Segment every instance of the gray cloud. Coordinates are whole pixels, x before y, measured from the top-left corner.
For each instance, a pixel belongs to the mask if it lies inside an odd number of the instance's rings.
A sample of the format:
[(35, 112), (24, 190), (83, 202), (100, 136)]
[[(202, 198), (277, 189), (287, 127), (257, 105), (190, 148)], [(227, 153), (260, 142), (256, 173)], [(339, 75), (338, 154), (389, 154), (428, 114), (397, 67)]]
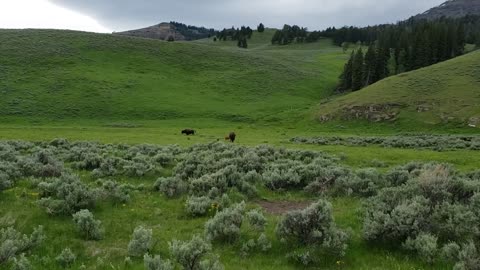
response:
[(113, 0), (49, 0), (56, 4), (80, 12), (93, 18), (106, 27), (115, 31), (127, 30), (151, 25), (161, 22), (172, 20), (194, 25), (211, 27), (220, 29), (225, 27), (247, 25), (256, 26), (260, 21), (270, 27), (280, 27), (284, 24), (296, 24), (307, 27), (311, 30), (323, 29), (329, 26), (357, 25), (362, 26), (399, 21), (422, 12), (445, 1), (446, 0), (385, 0), (381, 1), (375, 0), (229, 0)]

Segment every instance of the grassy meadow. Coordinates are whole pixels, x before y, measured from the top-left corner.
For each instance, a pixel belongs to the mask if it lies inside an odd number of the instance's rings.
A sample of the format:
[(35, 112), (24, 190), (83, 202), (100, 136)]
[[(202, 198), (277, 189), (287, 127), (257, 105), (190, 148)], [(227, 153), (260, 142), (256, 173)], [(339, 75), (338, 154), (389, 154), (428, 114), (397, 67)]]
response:
[[(14, 140), (47, 142), (59, 137), (73, 141), (91, 141), (109, 144), (129, 144), (178, 145), (183, 148), (220, 141), (232, 130), (238, 135), (236, 144), (250, 148), (260, 145), (269, 145), (280, 148), (323, 152), (339, 158), (338, 164), (352, 169), (373, 168), (384, 173), (396, 166), (414, 161), (450, 163), (461, 172), (476, 171), (480, 162), (480, 151), (468, 150), (443, 151), (391, 148), (376, 146), (331, 146), (294, 144), (289, 141), (293, 137), (390, 135), (414, 134), (478, 134), (478, 129), (465, 125), (471, 117), (480, 117), (480, 79), (480, 53), (476, 52), (427, 68), (389, 78), (356, 93), (339, 96), (333, 94), (344, 64), (350, 54), (333, 45), (328, 38), (315, 43), (273, 47), (270, 43), (274, 30), (269, 28), (263, 33), (255, 32), (246, 50), (237, 48), (235, 43), (208, 39), (191, 42), (168, 42), (119, 36), (67, 31), (41, 30), (0, 30), (0, 141)], [(144, 190), (132, 192), (129, 204), (113, 205), (109, 202), (100, 202), (92, 212), (105, 226), (105, 237), (100, 241), (86, 241), (77, 236), (70, 216), (52, 217), (37, 205), (38, 189), (26, 178), (21, 178), (13, 187), (0, 192), (0, 229), (10, 224), (23, 233), (31, 233), (35, 226), (44, 225), (47, 236), (47, 242), (30, 253), (35, 269), (62, 269), (53, 259), (66, 247), (70, 247), (78, 257), (73, 269), (79, 269), (83, 263), (89, 269), (144, 269), (142, 258), (134, 258), (131, 265), (125, 265), (126, 249), (134, 228), (141, 224), (153, 229), (155, 242), (152, 252), (168, 258), (168, 242), (174, 239), (186, 240), (203, 232), (204, 225), (211, 216), (192, 218), (185, 213), (186, 194), (172, 200), (151, 189), (157, 177), (172, 175), (175, 164), (169, 164), (158, 173), (143, 177), (115, 176), (115, 182), (146, 186)], [(416, 269), (452, 269), (449, 263), (427, 264), (419, 257), (403, 250), (394, 243), (378, 246), (365, 241), (362, 235), (364, 203), (367, 199), (354, 196), (325, 196), (333, 205), (334, 217), (339, 227), (352, 232), (345, 258), (338, 260), (327, 257), (318, 265), (308, 267), (291, 262), (285, 255), (290, 248), (275, 237), (275, 226), (282, 217), (268, 213), (266, 233), (274, 248), (265, 253), (253, 254), (246, 259), (239, 256), (242, 243), (251, 237), (248, 227), (243, 229), (240, 241), (234, 244), (214, 243), (213, 249), (226, 269)], [(319, 115), (337, 114), (343, 106), (385, 103), (398, 102), (403, 104), (398, 121), (385, 123), (334, 120), (327, 123), (317, 121)], [(257, 184), (258, 196), (247, 200), (247, 209), (258, 208), (261, 201), (314, 202), (322, 196), (310, 195), (301, 189), (274, 191)], [(98, 185), (87, 171), (72, 169), (88, 185)], [(194, 136), (181, 136), (180, 130), (193, 127), (198, 133)], [(417, 112), (417, 105), (428, 105), (431, 110), (421, 113)], [(441, 121), (442, 117), (451, 117), (447, 124)], [(42, 257), (51, 259), (43, 264)]]

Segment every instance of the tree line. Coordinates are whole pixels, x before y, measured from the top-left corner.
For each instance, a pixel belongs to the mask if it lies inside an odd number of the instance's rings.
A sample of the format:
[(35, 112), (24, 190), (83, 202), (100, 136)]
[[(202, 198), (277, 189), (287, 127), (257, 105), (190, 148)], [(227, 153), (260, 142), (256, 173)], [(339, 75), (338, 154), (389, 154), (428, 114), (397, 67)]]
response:
[(181, 23), (173, 21), (169, 23), (174, 26), (176, 30), (186, 38), (186, 40), (194, 40), (206, 38), (209, 38), (216, 35), (217, 31), (214, 29), (208, 29), (204, 27), (199, 27), (188, 25)]
[(410, 20), (392, 25), (385, 25), (362, 28), (343, 28), (338, 30), (331, 28), (324, 31), (323, 35), (333, 38), (337, 45), (349, 42), (356, 42), (359, 48), (351, 54), (349, 61), (345, 65), (344, 70), (340, 78), (339, 91), (351, 90), (355, 91), (390, 76), (424, 67), (462, 55), (464, 51), (466, 43), (479, 43), (480, 33), (480, 28), (472, 27), (480, 22), (480, 17), (469, 16), (461, 19), (450, 19), (444, 18), (432, 21), (424, 20)]
[(253, 34), (253, 30), (249, 27), (242, 26), (241, 28), (235, 28), (233, 27), (229, 29), (222, 29), (224, 30), (218, 32), (216, 36), (217, 39), (221, 41), (232, 40), (237, 42), (238, 47), (243, 48), (248, 48), (248, 44), (247, 40), (251, 38)]

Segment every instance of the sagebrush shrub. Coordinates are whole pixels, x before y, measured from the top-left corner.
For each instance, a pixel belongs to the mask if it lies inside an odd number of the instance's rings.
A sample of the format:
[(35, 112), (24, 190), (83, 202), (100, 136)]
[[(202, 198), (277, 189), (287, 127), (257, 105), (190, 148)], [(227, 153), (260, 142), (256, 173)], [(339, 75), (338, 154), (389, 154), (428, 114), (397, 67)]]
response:
[(211, 219), (205, 224), (205, 235), (208, 240), (214, 240), (227, 241), (231, 242), (236, 240), (240, 235), (240, 229), (243, 221), (243, 217), (245, 210), (245, 204), (243, 201), (242, 203), (234, 205), (219, 212)]
[(106, 197), (110, 198), (115, 205), (128, 203), (126, 202), (130, 201), (130, 198), (129, 187), (125, 185), (120, 185), (113, 181), (110, 180), (103, 183), (102, 188), (103, 186), (104, 195), (106, 195)]
[(175, 177), (161, 177), (159, 178), (158, 178), (154, 185), (155, 190), (156, 190), (162, 193), (166, 196), (172, 198), (172, 197), (176, 197), (181, 195), (187, 191), (187, 185), (182, 179)]
[(90, 211), (85, 209), (86, 210), (81, 210), (73, 215), (73, 221), (78, 231), (82, 234), (85, 239), (90, 240), (98, 240), (102, 239), (104, 234), (104, 230), (99, 220), (95, 220), (93, 215)]
[(261, 233), (261, 234), (257, 240), (257, 245), (260, 249), (261, 251), (265, 252), (271, 249), (272, 245), (270, 241), (267, 237), (265, 233)]
[(195, 234), (191, 240), (187, 241), (183, 241), (173, 240), (169, 245), (172, 256), (184, 269), (189, 270), (196, 270), (201, 269), (200, 264), (202, 260), (205, 256), (211, 249), (211, 245), (207, 242), (201, 237)]
[(364, 221), (364, 237), (368, 240), (374, 242), (385, 242), (396, 243), (414, 251), (431, 263), (439, 259), (440, 250), (446, 251), (444, 246), (449, 248), (469, 240), (478, 239), (480, 232), (478, 225), (480, 218), (477, 207), (480, 202), (480, 196), (476, 195), (480, 187), (480, 182), (465, 177), (455, 172), (448, 166), (440, 164), (425, 164), (420, 166), (413, 165), (406, 169), (411, 175), (411, 179), (402, 185), (383, 189), (369, 201), (366, 207), (366, 215)]
[(429, 263), (433, 263), (437, 257), (440, 251), (438, 247), (438, 237), (428, 234), (419, 234), (415, 239), (409, 238), (404, 242), (404, 248), (414, 251), (424, 260)]
[(130, 241), (128, 245), (128, 253), (130, 256), (139, 257), (149, 252), (153, 244), (153, 233), (151, 229), (148, 229), (142, 226), (137, 226), (139, 227), (136, 227), (133, 233)]
[(247, 212), (246, 216), (248, 220), (250, 225), (256, 230), (260, 231), (264, 231), (267, 221), (265, 217), (262, 212), (256, 209), (248, 212)]
[(42, 198), (39, 202), (39, 205), (45, 208), (48, 213), (54, 215), (70, 215), (82, 209), (91, 209), (95, 206), (96, 196), (95, 192), (83, 183), (77, 175), (63, 174), (62, 176), (49, 181), (41, 182), (38, 186)]
[(278, 223), (276, 231), (279, 238), (288, 241), (296, 242), (305, 245), (315, 244), (323, 247), (330, 252), (338, 255), (343, 256), (347, 247), (348, 235), (344, 232), (337, 228), (333, 218), (332, 205), (328, 202), (324, 200), (320, 200), (303, 210), (291, 211), (284, 215), (281, 221)]
[(8, 175), (0, 171), (0, 191), (5, 190), (13, 186), (13, 181), (10, 180)]
[(211, 210), (213, 201), (208, 197), (204, 196), (202, 197), (190, 197), (186, 200), (185, 207), (187, 214), (194, 217), (199, 216), (203, 216), (207, 214), (210, 208)]
[(30, 262), (23, 252), (19, 257), (20, 258), (13, 258), (12, 262), (12, 266), (11, 270), (31, 270), (32, 268), (32, 266)]
[(69, 248), (65, 248), (55, 259), (59, 265), (63, 267), (64, 268), (70, 268), (75, 262), (77, 257)]
[(463, 248), (459, 251), (458, 256), (458, 262), (454, 265), (454, 270), (479, 270), (480, 268), (480, 254), (479, 249), (472, 240), (461, 247)]
[(9, 227), (4, 229), (0, 229), (0, 265), (6, 262), (10, 259), (14, 257), (18, 254), (26, 252), (39, 246), (46, 239), (42, 226), (38, 226), (33, 232), (30, 236), (23, 234), (23, 235), (12, 227)]
[(173, 270), (174, 266), (172, 264), (169, 260), (163, 260), (158, 254), (153, 257), (148, 254), (144, 254), (144, 265), (146, 270)]

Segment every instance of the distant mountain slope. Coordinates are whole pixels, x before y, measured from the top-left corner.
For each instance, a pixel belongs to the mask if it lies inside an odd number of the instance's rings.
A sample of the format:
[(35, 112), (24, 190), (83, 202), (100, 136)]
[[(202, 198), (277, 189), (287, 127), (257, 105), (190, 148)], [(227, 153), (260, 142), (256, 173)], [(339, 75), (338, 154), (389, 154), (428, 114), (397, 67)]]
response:
[(181, 23), (173, 22), (168, 23), (164, 22), (156, 25), (140, 29), (133, 30), (122, 32), (118, 32), (114, 34), (122, 35), (154, 39), (167, 40), (171, 38), (178, 41), (186, 41), (202, 39), (215, 35), (215, 29), (208, 29), (203, 27), (189, 26)]
[(381, 121), (399, 121), (408, 125), (423, 124), (460, 123), (480, 126), (480, 51), (476, 51), (460, 57), (425, 68), (391, 77), (356, 92), (339, 97), (321, 105), (317, 111), (317, 116), (320, 121), (326, 121), (337, 119), (354, 121), (358, 120)]
[(447, 17), (451, 17), (455, 18), (462, 17), (468, 15), (480, 15), (480, 0), (449, 0), (440, 5), (429, 10), (422, 14), (417, 15), (415, 18), (422, 19), (437, 19), (444, 16)]

